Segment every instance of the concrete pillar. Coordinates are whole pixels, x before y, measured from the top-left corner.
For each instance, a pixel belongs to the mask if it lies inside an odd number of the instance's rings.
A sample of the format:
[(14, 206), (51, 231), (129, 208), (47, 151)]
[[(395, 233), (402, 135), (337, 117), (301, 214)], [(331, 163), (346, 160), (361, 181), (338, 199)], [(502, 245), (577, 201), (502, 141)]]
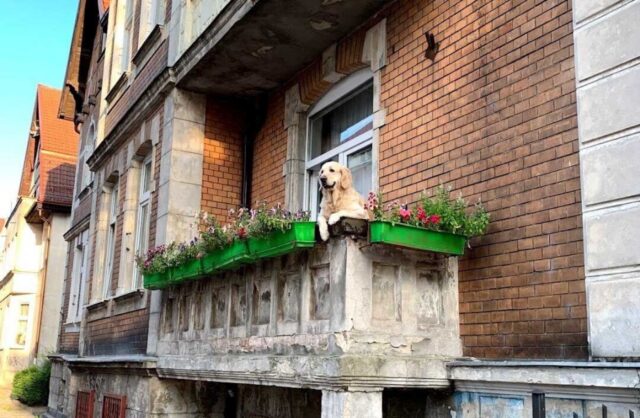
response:
[(321, 418), (382, 418), (382, 388), (363, 391), (339, 391), (323, 390), (322, 397)]
[[(196, 216), (201, 208), (201, 196), (206, 106), (206, 96), (181, 90), (176, 87), (165, 99), (162, 135), (158, 196), (158, 207), (156, 235), (156, 246), (174, 241), (188, 241), (197, 234)], [(161, 310), (161, 291), (153, 291), (151, 296), (149, 329), (147, 351), (153, 356), (156, 352)]]
[(283, 169), (283, 174), (285, 178), (285, 199), (284, 206), (293, 212), (303, 208), (303, 203), (305, 172), (305, 157), (307, 118), (306, 112), (309, 108), (301, 101), (299, 89), (299, 85), (297, 84), (288, 89), (285, 95), (285, 111), (284, 122), (287, 133), (287, 154), (285, 163)]
[(640, 150), (640, 65), (640, 1), (607, 1), (585, 0), (574, 3), (574, 33), (583, 217), (588, 326), (591, 356), (599, 358), (613, 358), (638, 357), (640, 353), (640, 285), (640, 224), (638, 220), (640, 216), (640, 165), (638, 161)]

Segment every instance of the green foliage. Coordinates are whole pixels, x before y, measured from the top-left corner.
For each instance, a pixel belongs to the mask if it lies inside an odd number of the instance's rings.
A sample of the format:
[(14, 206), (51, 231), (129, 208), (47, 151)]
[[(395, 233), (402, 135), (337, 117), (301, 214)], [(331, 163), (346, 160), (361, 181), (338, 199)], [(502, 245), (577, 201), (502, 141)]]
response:
[(41, 365), (33, 365), (15, 374), (13, 382), (12, 397), (29, 406), (40, 405), (46, 405), (48, 400), (49, 390), (49, 382), (51, 370), (51, 365), (48, 360)]
[(397, 201), (386, 204), (382, 203), (382, 194), (374, 195), (370, 194), (365, 207), (373, 213), (374, 219), (407, 224), (434, 230), (453, 233), (471, 237), (485, 234), (490, 218), (483, 206), (478, 201), (473, 210), (469, 211), (465, 200), (461, 197), (451, 200), (450, 191), (441, 185), (432, 196), (423, 194), (415, 208), (411, 209), (408, 205), (402, 205)]
[(292, 222), (309, 221), (309, 212), (301, 212), (293, 213), (277, 205), (271, 209), (267, 208), (266, 203), (260, 203), (257, 209), (251, 209), (243, 208), (229, 211), (229, 223), (222, 227), (216, 218), (206, 213), (200, 214), (198, 218), (199, 236), (188, 243), (171, 243), (167, 245), (162, 245), (148, 250), (144, 257), (136, 257), (138, 267), (143, 274), (163, 273), (172, 267), (176, 267), (198, 258), (202, 258), (205, 254), (228, 246), (235, 240), (253, 237), (263, 237), (277, 231), (284, 231), (290, 228)]

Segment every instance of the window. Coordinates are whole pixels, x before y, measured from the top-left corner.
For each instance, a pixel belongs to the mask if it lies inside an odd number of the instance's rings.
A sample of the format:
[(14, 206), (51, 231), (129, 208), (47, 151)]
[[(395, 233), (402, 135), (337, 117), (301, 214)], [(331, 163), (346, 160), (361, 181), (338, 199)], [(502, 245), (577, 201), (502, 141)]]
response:
[(27, 303), (23, 303), (19, 305), (15, 344), (19, 346), (25, 346), (26, 344), (28, 326), (29, 314), (29, 309), (30, 305)]
[(109, 207), (107, 231), (107, 243), (105, 261), (105, 265), (103, 283), (103, 297), (106, 298), (110, 296), (111, 278), (113, 274), (114, 266), (114, 261), (116, 238), (117, 219), (118, 209), (118, 183), (119, 179), (116, 179), (116, 181), (111, 192)]
[(133, 17), (134, 13), (133, 0), (119, 0), (114, 8), (115, 16), (115, 22), (112, 41), (112, 50), (109, 89), (113, 88), (116, 84), (121, 76), (129, 69), (129, 61), (131, 53), (131, 47), (133, 27)]
[(85, 163), (91, 155), (96, 139), (96, 135), (95, 126), (93, 121), (90, 126), (86, 142), (83, 147), (82, 154), (82, 162), (83, 160), (82, 171), (81, 186), (79, 192), (82, 192), (85, 188), (89, 186), (93, 180), (93, 172), (90, 171), (89, 166)]
[(91, 390), (93, 391), (88, 392), (84, 391), (78, 391), (76, 398), (76, 405), (75, 418), (92, 418), (93, 416), (94, 407), (95, 391)]
[[(152, 169), (152, 159), (150, 154), (143, 162), (140, 175), (140, 181), (138, 201), (136, 229), (135, 250), (135, 255), (141, 257), (145, 254), (148, 248), (149, 240), (149, 229), (151, 204), (151, 192), (153, 176)], [(142, 283), (140, 283), (141, 276), (137, 267), (134, 267), (133, 280), (133, 289), (141, 287)]]
[(103, 397), (102, 418), (125, 418), (126, 410), (126, 396), (106, 395)]
[(139, 39), (138, 45), (142, 45), (142, 44), (157, 24), (158, 25), (162, 25), (164, 20), (163, 14), (164, 14), (164, 0), (141, 0), (141, 5)]
[(373, 86), (369, 80), (363, 85), (358, 86), (350, 92), (321, 109), (314, 109), (309, 118), (309, 124), (306, 168), (308, 181), (306, 190), (307, 206), (315, 218), (320, 201), (320, 195), (318, 185), (318, 172), (323, 163), (330, 161), (336, 161), (350, 168), (352, 172), (354, 186), (361, 195), (366, 196), (371, 189), (373, 182), (372, 157), (373, 122)]
[(130, 54), (131, 54), (131, 50), (133, 27), (133, 17), (134, 13), (133, 0), (126, 0), (125, 7), (125, 16), (124, 29), (123, 44), (120, 67), (122, 73), (128, 70)]
[(74, 257), (73, 261), (71, 290), (69, 300), (69, 306), (67, 316), (67, 322), (72, 323), (79, 322), (81, 318), (84, 295), (88, 271), (88, 230), (84, 230), (75, 240)]

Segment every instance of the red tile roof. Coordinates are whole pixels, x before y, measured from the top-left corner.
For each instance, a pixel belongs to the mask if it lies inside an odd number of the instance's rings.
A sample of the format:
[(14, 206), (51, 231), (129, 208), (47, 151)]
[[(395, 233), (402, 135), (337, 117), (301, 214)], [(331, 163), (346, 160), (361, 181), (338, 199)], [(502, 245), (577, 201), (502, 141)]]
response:
[(30, 134), (28, 141), (20, 189), (20, 195), (28, 195), (33, 173), (33, 163), (36, 151), (38, 153), (40, 178), (35, 196), (39, 204), (70, 207), (72, 202), (79, 137), (74, 128), (73, 122), (58, 118), (58, 109), (62, 91), (38, 84), (35, 109), (32, 126), (37, 122), (39, 127), (39, 150), (34, 149), (36, 141)]

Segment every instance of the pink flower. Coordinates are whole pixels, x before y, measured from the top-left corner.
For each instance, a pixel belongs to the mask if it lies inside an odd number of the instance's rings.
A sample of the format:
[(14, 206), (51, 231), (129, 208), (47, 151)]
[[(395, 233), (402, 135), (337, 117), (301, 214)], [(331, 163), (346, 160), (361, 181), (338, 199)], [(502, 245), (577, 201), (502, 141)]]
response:
[(435, 225), (436, 225), (441, 222), (441, 217), (438, 215), (431, 215), (429, 218), (429, 222)]
[(411, 216), (411, 212), (406, 205), (404, 205), (400, 208), (399, 213), (399, 214), (401, 218), (403, 221), (407, 221), (409, 220)]

